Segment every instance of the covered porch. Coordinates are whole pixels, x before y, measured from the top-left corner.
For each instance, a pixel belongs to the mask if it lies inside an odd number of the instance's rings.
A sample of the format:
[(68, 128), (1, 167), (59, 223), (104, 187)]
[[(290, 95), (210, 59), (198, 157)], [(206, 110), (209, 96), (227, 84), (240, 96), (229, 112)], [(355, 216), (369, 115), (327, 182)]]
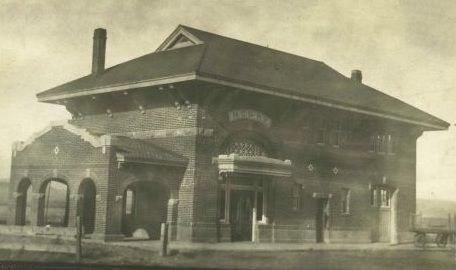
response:
[(274, 188), (275, 181), (280, 181), (290, 177), (292, 173), (292, 166), (291, 161), (287, 160), (284, 161), (262, 156), (242, 156), (236, 154), (220, 155), (212, 161), (217, 164), (219, 173), (218, 192), (219, 196), (218, 203), (219, 233), (218, 237), (221, 242), (232, 241), (244, 241), (259, 242), (260, 232), (262, 226), (267, 227), (273, 219), (272, 206), (276, 199), (271, 192)]

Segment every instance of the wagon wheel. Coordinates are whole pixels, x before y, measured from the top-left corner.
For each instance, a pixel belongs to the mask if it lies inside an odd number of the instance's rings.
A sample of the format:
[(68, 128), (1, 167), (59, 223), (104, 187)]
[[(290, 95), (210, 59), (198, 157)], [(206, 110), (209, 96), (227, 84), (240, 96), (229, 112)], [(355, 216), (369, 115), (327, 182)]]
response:
[(437, 233), (436, 239), (436, 243), (438, 247), (444, 247), (442, 248), (446, 247), (448, 240), (448, 234), (444, 233), (439, 233), (438, 235)]
[(416, 247), (424, 248), (426, 243), (426, 237), (425, 233), (416, 233), (414, 239), (415, 240), (414, 243)]

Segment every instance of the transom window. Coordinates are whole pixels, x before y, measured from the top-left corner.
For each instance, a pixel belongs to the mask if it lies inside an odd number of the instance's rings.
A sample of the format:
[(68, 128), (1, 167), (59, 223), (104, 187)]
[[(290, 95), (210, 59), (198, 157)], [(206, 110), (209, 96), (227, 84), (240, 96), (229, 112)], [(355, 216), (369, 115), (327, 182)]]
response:
[(240, 140), (237, 140), (230, 142), (228, 146), (226, 147), (225, 154), (233, 154), (231, 153), (237, 154), (243, 156), (267, 156), (267, 154), (263, 147), (258, 144), (255, 142), (249, 139), (244, 139)]
[(376, 207), (390, 207), (390, 192), (387, 188), (383, 187), (377, 187), (371, 189), (371, 206)]

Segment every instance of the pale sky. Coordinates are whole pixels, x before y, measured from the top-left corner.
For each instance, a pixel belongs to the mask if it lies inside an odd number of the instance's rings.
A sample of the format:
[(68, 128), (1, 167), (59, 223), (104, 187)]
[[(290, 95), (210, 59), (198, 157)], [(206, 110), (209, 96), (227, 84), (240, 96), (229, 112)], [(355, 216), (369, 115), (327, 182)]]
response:
[[(61, 106), (37, 103), (35, 93), (90, 73), (93, 28), (102, 27), (108, 30), (107, 51), (107, 67), (153, 51), (174, 29), (179, 23), (322, 61), (349, 77), (351, 69), (361, 69), (363, 73), (363, 82), (454, 124), (456, 117), (456, 34), (456, 1), (402, 1), (398, 0), (358, 1), (316, 1), (310, 0), (288, 1), (169, 1), (18, 1), (0, 0), (0, 178), (9, 176), (11, 145), (14, 140), (24, 140), (53, 120), (69, 119), (70, 115)], [(418, 197), (456, 200), (456, 131), (453, 126), (449, 131), (427, 133), (420, 138), (418, 146), (417, 183)]]

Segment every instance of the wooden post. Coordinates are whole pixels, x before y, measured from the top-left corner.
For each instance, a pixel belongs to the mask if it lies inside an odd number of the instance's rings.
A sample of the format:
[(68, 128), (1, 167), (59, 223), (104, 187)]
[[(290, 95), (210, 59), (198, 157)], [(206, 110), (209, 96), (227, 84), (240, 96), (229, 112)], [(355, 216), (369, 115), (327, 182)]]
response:
[(167, 255), (168, 237), (168, 224), (166, 223), (162, 223), (161, 226), (161, 233), (160, 237), (161, 245), (160, 256), (164, 257), (165, 256)]
[(272, 239), (272, 243), (275, 243), (275, 228), (276, 230), (275, 226), (276, 228), (275, 223), (275, 221), (273, 221), (272, 226), (272, 230), (271, 235)]
[(454, 254), (454, 258), (456, 262), (456, 212), (454, 212), (453, 215), (452, 232), (453, 240)]
[(80, 216), (77, 216), (76, 219), (76, 262), (79, 263), (82, 261), (82, 225), (81, 221)]
[(258, 229), (257, 220), (257, 210), (255, 206), (252, 210), (252, 242), (258, 242), (258, 237), (257, 233)]

